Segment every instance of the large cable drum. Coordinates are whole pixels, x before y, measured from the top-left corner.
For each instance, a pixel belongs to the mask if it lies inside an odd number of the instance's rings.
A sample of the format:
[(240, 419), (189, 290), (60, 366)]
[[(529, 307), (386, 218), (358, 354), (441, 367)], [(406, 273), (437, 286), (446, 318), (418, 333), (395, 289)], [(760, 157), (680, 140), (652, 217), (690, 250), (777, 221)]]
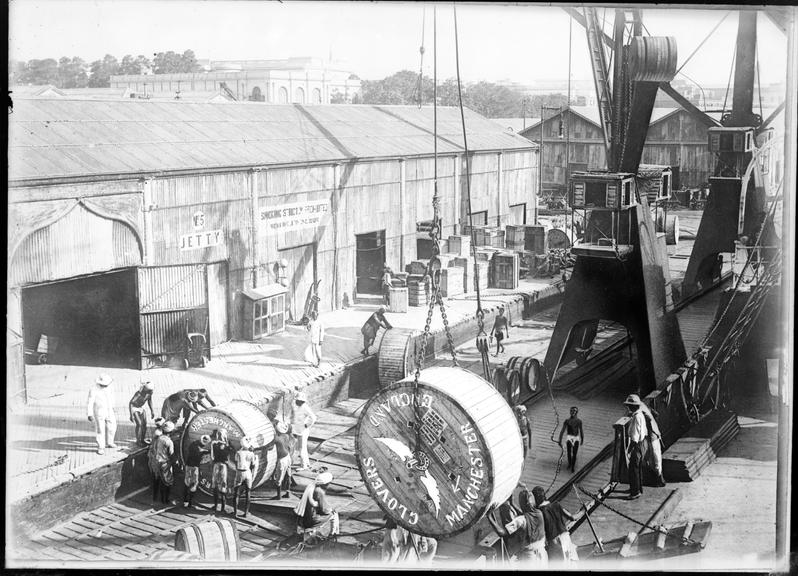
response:
[(563, 249), (570, 248), (571, 244), (567, 234), (562, 230), (553, 227), (552, 229), (548, 230), (546, 236), (546, 245), (548, 250)]
[(362, 478), (371, 496), (382, 510), (399, 525), (416, 534), (438, 538), (463, 532), (478, 522), (491, 507), (499, 505), (510, 496), (520, 480), (523, 464), (523, 452), (519, 430), (512, 410), (503, 397), (486, 381), (475, 374), (458, 367), (432, 367), (421, 371), (417, 389), (411, 376), (383, 388), (366, 403), (359, 419), (355, 435), (358, 464)]
[(415, 370), (415, 349), (413, 345), (413, 338), (418, 332), (410, 329), (392, 328), (384, 333), (378, 353), (378, 373), (380, 386), (383, 387), (402, 379)]
[[(180, 443), (181, 457), (183, 462), (190, 444), (205, 434), (212, 437), (215, 430), (222, 429), (226, 431), (229, 444), (237, 451), (240, 447), (240, 439), (246, 435), (252, 442), (252, 448), (258, 459), (258, 465), (253, 478), (253, 488), (258, 487), (273, 474), (276, 464), (276, 448), (274, 444), (274, 428), (268, 417), (253, 403), (242, 400), (233, 400), (228, 404), (205, 410), (194, 416), (185, 427)], [(209, 454), (201, 459), (199, 489), (207, 494), (212, 494), (211, 482), (213, 465)], [(235, 476), (235, 466), (232, 456), (228, 461), (228, 486), (232, 488)]]
[(635, 81), (658, 82), (669, 82), (674, 78), (677, 67), (677, 48), (675, 38), (671, 37), (634, 36), (627, 48), (629, 59), (629, 68), (631, 79)]

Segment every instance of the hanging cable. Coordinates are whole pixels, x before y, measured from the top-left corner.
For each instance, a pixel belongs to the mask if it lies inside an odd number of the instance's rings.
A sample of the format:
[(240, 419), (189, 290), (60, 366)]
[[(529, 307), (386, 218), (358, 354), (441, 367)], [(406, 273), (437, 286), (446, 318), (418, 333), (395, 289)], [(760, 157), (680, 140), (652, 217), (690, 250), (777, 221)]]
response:
[(737, 45), (737, 41), (735, 41), (735, 45), (733, 57), (731, 64), (729, 77), (728, 79), (727, 86), (722, 109), (722, 114), (725, 114), (728, 97), (731, 84), (732, 77), (736, 61)]
[(484, 325), (484, 311), (482, 307), (479, 279), (477, 254), (476, 249), (476, 237), (473, 222), (470, 188), (470, 163), (464, 112), (459, 60), (459, 42), (456, 9), (456, 3), (453, 3), (455, 46), (456, 72), (458, 99), (462, 128), (466, 170), (466, 193), (469, 225), (471, 240), (471, 248), (474, 265), (475, 289), (477, 301), (477, 309), (476, 314), (478, 325), (478, 331), (476, 341), (476, 346), (482, 358), (484, 376), (487, 381), (492, 383), (492, 377), (488, 358), (489, 350), (489, 344)]
[(422, 20), (422, 27), (421, 44), (419, 49), (420, 55), (420, 64), (416, 92), (418, 108), (421, 108), (423, 103), (423, 65), (425, 49), (425, 5), (423, 5)]
[(676, 74), (678, 74), (690, 60), (725, 20), (732, 12), (727, 12), (724, 16), (709, 33), (693, 51), (687, 58), (679, 68), (677, 69)]
[(755, 46), (756, 73), (756, 77), (758, 93), (759, 100), (760, 114), (760, 119), (764, 118), (763, 113), (762, 101), (761, 88), (761, 83), (759, 62), (758, 55), (758, 46)]

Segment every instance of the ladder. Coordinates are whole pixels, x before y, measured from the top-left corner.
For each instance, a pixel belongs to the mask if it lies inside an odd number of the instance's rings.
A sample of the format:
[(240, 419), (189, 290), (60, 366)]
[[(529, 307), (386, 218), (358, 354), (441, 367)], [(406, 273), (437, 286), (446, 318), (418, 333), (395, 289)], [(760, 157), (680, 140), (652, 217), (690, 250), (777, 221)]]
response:
[(236, 101), (237, 99), (235, 95), (229, 87), (226, 82), (222, 81), (220, 83), (220, 88), (231, 100)]
[(605, 145), (607, 164), (610, 165), (611, 159), (611, 145), (613, 132), (612, 119), (612, 100), (607, 62), (602, 43), (603, 30), (599, 24), (596, 9), (584, 7), (585, 17), (585, 27), (592, 69)]

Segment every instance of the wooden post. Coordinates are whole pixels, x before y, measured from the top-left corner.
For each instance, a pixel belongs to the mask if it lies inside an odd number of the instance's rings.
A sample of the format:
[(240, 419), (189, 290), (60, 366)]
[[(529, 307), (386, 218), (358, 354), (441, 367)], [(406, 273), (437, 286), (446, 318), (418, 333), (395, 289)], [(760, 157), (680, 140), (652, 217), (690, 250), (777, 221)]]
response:
[[(251, 250), (251, 257), (252, 261), (251, 274), (252, 287), (257, 289), (258, 283), (258, 277), (261, 263), (259, 255), (259, 223), (258, 194), (259, 174), (262, 169), (254, 168), (249, 172), (249, 182), (251, 209), (250, 227), (252, 243)], [(267, 185), (268, 187), (268, 175), (265, 174)]]
[(578, 500), (582, 505), (584, 509), (585, 518), (587, 521), (594, 538), (594, 539), (600, 550), (603, 554), (605, 551), (601, 539), (599, 538), (590, 518), (588, 509), (586, 504), (582, 503), (581, 497), (580, 497), (575, 484), (573, 484), (572, 487), (576, 496)]
[(143, 213), (144, 235), (142, 263), (145, 267), (151, 265), (151, 260), (153, 256), (153, 241), (152, 218), (151, 213), (155, 205), (152, 195), (152, 183), (153, 179), (148, 178), (141, 181), (142, 191), (142, 207)]
[(656, 543), (656, 550), (664, 550), (665, 546), (665, 542), (667, 537), (667, 531), (661, 524), (658, 528), (658, 533)]
[(499, 228), (501, 225), (501, 218), (503, 197), (502, 193), (503, 177), (503, 156), (501, 152), (497, 152), (497, 207), (496, 224)]
[(619, 556), (625, 558), (631, 555), (632, 547), (635, 542), (637, 538), (637, 534), (634, 532), (629, 532), (626, 537), (622, 546), (619, 552)]

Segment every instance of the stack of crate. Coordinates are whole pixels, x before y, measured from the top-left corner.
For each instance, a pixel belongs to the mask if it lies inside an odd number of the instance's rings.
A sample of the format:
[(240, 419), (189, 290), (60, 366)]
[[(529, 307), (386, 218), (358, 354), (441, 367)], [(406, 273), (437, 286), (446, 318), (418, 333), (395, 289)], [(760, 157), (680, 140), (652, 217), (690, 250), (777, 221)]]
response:
[[(484, 290), (488, 288), (489, 282), (490, 261), (484, 260), (477, 262), (476, 270), (471, 275), (470, 286), (473, 286), (473, 289), (476, 290), (477, 282), (480, 290)], [(474, 263), (472, 260), (469, 265), (471, 270), (474, 270)]]
[(421, 276), (426, 272), (427, 265), (429, 261), (427, 260), (415, 260), (406, 265), (405, 269), (408, 274), (412, 276), (418, 275)]
[(525, 230), (526, 226), (522, 225), (507, 225), (505, 231), (505, 238), (506, 248), (511, 250), (520, 251), (525, 250)]
[(462, 235), (452, 235), (454, 236), (449, 236), (448, 245), (449, 252), (461, 257), (469, 256), (471, 247), (471, 240), (470, 236)]
[(504, 289), (516, 289), (519, 283), (520, 271), (519, 255), (515, 252), (503, 251), (493, 255), (491, 270), (492, 268), (490, 287)]

